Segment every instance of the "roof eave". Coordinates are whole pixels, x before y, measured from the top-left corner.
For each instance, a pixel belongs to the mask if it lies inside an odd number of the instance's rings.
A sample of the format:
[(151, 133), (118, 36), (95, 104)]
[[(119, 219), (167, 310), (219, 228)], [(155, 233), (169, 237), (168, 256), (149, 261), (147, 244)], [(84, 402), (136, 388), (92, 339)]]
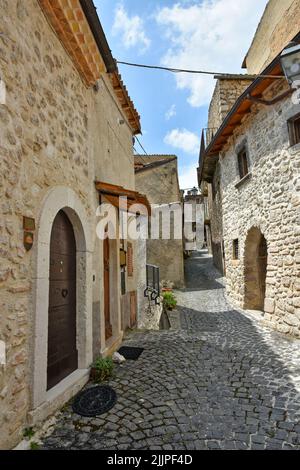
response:
[(110, 49), (104, 32), (97, 13), (97, 10), (92, 0), (79, 0), (82, 9), (90, 26), (91, 30), (104, 62), (108, 73), (114, 73), (117, 69), (116, 63), (113, 57)]

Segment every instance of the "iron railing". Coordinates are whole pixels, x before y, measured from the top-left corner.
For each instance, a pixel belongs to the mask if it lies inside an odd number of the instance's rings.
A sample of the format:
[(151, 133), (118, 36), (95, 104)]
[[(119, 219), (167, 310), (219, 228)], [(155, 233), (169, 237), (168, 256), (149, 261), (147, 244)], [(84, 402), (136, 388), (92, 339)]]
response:
[(202, 131), (203, 140), (204, 148), (206, 149), (213, 139), (215, 135), (218, 128), (204, 128)]
[(144, 296), (149, 298), (149, 300), (155, 301), (156, 305), (160, 303), (160, 276), (159, 267), (154, 265), (151, 265), (147, 264), (146, 267), (146, 288), (144, 292)]
[(201, 184), (201, 180), (200, 175), (202, 171), (204, 160), (204, 155), (207, 148), (212, 141), (218, 129), (216, 128), (204, 128), (202, 129), (201, 142), (199, 158), (199, 167), (197, 171), (198, 171), (198, 182), (200, 186)]

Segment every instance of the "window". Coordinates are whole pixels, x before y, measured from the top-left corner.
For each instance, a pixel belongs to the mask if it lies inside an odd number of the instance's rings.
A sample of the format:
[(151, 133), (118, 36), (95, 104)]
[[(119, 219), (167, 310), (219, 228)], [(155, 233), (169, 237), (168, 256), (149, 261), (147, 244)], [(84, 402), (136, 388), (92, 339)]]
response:
[(238, 260), (239, 258), (239, 241), (240, 240), (237, 239), (233, 240), (233, 258), (234, 260)]
[(289, 120), (288, 123), (289, 132), (290, 140), (290, 145), (293, 146), (300, 143), (300, 114), (297, 115)]
[(248, 160), (246, 147), (242, 147), (244, 148), (238, 153), (238, 164), (240, 179), (242, 179), (246, 176), (247, 176), (249, 172), (248, 165)]

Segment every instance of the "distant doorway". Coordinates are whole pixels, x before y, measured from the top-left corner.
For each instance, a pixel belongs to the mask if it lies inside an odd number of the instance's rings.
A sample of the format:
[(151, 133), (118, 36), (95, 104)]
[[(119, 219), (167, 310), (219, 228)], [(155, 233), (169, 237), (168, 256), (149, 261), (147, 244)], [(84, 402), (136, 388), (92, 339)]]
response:
[(245, 246), (245, 270), (244, 274), (245, 278), (245, 288), (244, 309), (264, 311), (264, 307), (266, 288), (267, 261), (268, 259), (267, 242), (264, 236), (257, 227), (252, 227), (248, 233)]
[(110, 241), (108, 233), (108, 227), (106, 231), (106, 236), (103, 243), (103, 252), (104, 274), (104, 306), (105, 328), (105, 339), (107, 340), (112, 337), (111, 311), (110, 294), (110, 276), (111, 278), (110, 271)]

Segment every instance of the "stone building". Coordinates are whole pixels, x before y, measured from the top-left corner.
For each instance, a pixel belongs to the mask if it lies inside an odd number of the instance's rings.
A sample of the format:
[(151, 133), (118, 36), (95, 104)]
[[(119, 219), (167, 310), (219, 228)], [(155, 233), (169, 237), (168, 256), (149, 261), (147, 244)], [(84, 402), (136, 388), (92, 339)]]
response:
[(204, 213), (203, 198), (196, 187), (192, 189), (187, 191), (187, 193), (184, 197), (184, 226), (185, 234), (184, 232), (185, 244), (185, 252), (189, 253), (192, 251), (198, 251), (202, 249), (204, 244)]
[[(262, 311), (265, 323), (280, 331), (295, 336), (300, 337), (300, 218), (300, 167), (299, 163), (300, 149), (300, 136), (299, 127), (300, 105), (292, 99), (292, 91), (283, 75), (278, 54), (291, 41), (290, 32), (299, 26), (299, 8), (284, 39), (277, 34), (278, 22), (272, 22), (274, 15), (283, 27), (282, 18), (290, 14), (297, 2), (281, 2), (290, 8), (277, 14), (279, 3), (270, 1), (246, 60), (250, 62), (249, 72), (259, 72), (272, 78), (258, 77), (251, 81), (251, 77), (245, 76), (248, 82), (242, 83), (241, 94), (234, 103), (228, 98), (229, 113), (221, 114), (219, 122), (214, 116), (219, 113), (211, 111), (220, 108), (222, 104), (216, 91), (210, 108), (209, 123), (213, 122), (214, 129), (206, 140), (207, 130), (203, 134), (198, 173), (199, 183), (207, 187), (210, 224), (215, 263), (220, 268), (222, 260), (226, 273), (228, 295), (235, 304), (245, 309)], [(264, 41), (263, 31), (268, 31), (266, 40), (269, 50), (267, 57), (261, 58)], [(236, 87), (240, 79), (232, 77), (232, 86)], [(299, 42), (300, 34), (292, 38)], [(216, 250), (215, 245), (223, 247)], [(275, 56), (270, 51), (276, 51)], [(217, 89), (221, 86), (219, 81)]]
[[(148, 156), (135, 156), (135, 182), (137, 191), (143, 192), (146, 196), (152, 207), (152, 217), (159, 217), (159, 213), (173, 204), (180, 205), (182, 211), (182, 197), (179, 185), (177, 163), (177, 157), (174, 155), (152, 155)], [(160, 279), (166, 281), (170, 281), (177, 287), (182, 287), (184, 283), (183, 248), (183, 242), (182, 231), (180, 238), (176, 239), (174, 236), (174, 225), (171, 213), (170, 217), (171, 235), (171, 239), (164, 239), (163, 235), (160, 230), (158, 239), (151, 239), (147, 240), (147, 263), (159, 266), (160, 270)]]
[[(0, 73), (6, 88), (6, 98), (0, 105), (0, 189), (1, 193), (0, 218), (1, 265), (0, 276), (0, 341), (5, 342), (6, 364), (0, 364), (0, 448), (11, 448), (21, 439), (24, 428), (40, 422), (76, 393), (88, 379), (88, 369), (94, 357), (100, 354), (107, 355), (119, 346), (126, 324), (135, 322), (137, 280), (135, 243), (120, 238), (101, 240), (96, 236), (97, 217), (96, 212), (99, 202), (109, 202), (115, 207), (119, 195), (129, 196), (131, 202), (146, 200), (135, 191), (134, 166), (132, 136), (140, 131), (139, 117), (117, 70), (92, 1), (80, 0), (0, 0)], [(128, 266), (120, 269), (120, 247), (127, 251)]]

